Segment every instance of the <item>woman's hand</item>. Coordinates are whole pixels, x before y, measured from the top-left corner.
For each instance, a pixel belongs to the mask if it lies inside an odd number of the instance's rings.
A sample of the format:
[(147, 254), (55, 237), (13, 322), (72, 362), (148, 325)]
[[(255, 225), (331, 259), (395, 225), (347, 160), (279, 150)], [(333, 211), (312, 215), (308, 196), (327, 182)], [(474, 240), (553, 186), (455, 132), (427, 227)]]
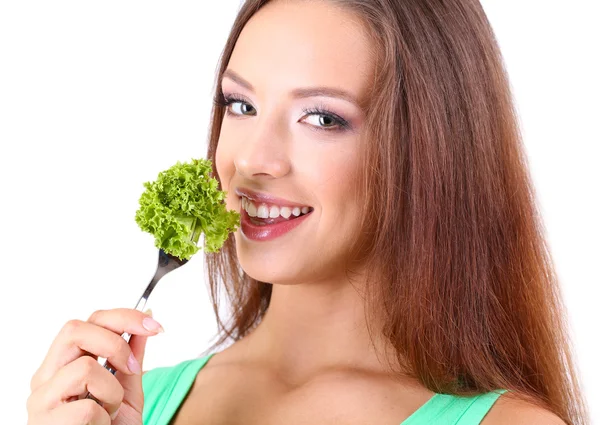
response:
[[(75, 320), (68, 321), (53, 342), (43, 362), (31, 379), (31, 393), (27, 401), (28, 425), (142, 425), (143, 396), (141, 375), (143, 359), (147, 337), (162, 332), (162, 327), (148, 315), (132, 309), (115, 309), (94, 312), (86, 322)], [(97, 357), (105, 357), (117, 371), (115, 377), (97, 362)], [(88, 391), (103, 403), (103, 407), (91, 399), (78, 399)], [(132, 335), (129, 345), (120, 335), (126, 331)]]

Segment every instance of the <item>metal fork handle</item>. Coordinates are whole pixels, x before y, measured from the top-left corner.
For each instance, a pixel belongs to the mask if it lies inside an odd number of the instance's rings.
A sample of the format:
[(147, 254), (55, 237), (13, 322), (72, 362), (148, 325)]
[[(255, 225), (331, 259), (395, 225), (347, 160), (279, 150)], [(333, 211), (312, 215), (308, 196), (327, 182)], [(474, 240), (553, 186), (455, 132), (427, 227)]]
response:
[[(186, 263), (189, 260), (182, 260), (165, 252), (161, 249), (159, 249), (159, 255), (157, 267), (154, 275), (147, 286), (144, 292), (133, 309), (143, 312), (144, 311), (149, 297), (159, 280), (165, 275), (171, 271)], [(101, 365), (112, 374), (115, 375), (117, 371), (108, 361), (107, 359), (98, 359)], [(92, 399), (102, 406), (102, 402), (97, 399), (89, 392), (85, 396), (86, 399)], [(125, 331), (121, 336), (128, 344), (132, 335)]]

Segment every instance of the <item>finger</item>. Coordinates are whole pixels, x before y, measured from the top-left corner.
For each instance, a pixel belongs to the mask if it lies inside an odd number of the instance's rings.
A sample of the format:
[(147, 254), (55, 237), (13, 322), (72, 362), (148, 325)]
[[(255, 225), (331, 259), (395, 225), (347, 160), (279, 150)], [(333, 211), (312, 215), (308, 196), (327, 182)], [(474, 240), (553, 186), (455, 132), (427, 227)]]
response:
[(121, 308), (122, 309), (103, 310), (99, 310), (93, 313), (87, 321), (120, 334), (124, 332), (128, 332), (133, 335), (144, 335), (151, 336), (163, 331), (162, 326), (149, 315), (145, 313), (136, 310)]
[(131, 353), (130, 349), (126, 341), (118, 335), (108, 330), (86, 322), (71, 321), (57, 337), (51, 347), (49, 353), (32, 381), (33, 390), (49, 380), (59, 369), (87, 353), (107, 358), (116, 369), (128, 374), (134, 373), (138, 369), (130, 370), (127, 362)]
[(124, 390), (117, 378), (104, 368), (94, 359), (89, 356), (83, 356), (61, 368), (52, 378), (40, 386), (36, 391), (32, 393), (27, 401), (27, 410), (33, 414), (37, 414), (46, 411), (50, 411), (69, 401), (74, 397), (87, 394), (88, 391), (97, 399), (104, 403), (105, 409), (110, 413), (115, 412), (123, 400)]
[(62, 404), (50, 412), (35, 416), (29, 423), (33, 425), (111, 425), (111, 419), (109, 413), (97, 403), (90, 399), (84, 399)]
[[(142, 375), (121, 375), (117, 374), (119, 381), (124, 389), (125, 395), (125, 399), (130, 406), (135, 410), (142, 413), (144, 397), (143, 398), (142, 381)], [(132, 352), (142, 366), (146, 344), (148, 337), (136, 335), (130, 339), (130, 345)]]
[[(147, 336), (137, 335), (131, 338), (129, 344), (132, 352), (138, 361), (140, 365), (144, 366), (143, 365), (144, 358), (147, 339)], [(151, 309), (147, 309), (144, 313), (149, 317), (153, 319), (153, 313)]]
[[(127, 309), (118, 309), (114, 310), (95, 312), (90, 318), (90, 322), (84, 322), (76, 320), (69, 321), (59, 333), (50, 348), (42, 364), (31, 380), (31, 391), (35, 390), (38, 386), (45, 382), (59, 369), (66, 364), (83, 355), (89, 353), (106, 358), (111, 358), (110, 348), (123, 346), (114, 337), (120, 337), (121, 333), (126, 331), (133, 335), (154, 335), (162, 331), (162, 327), (145, 314), (135, 310)], [(124, 373), (128, 372), (122, 357), (110, 361), (116, 368)], [(107, 336), (108, 342), (102, 339), (102, 335), (110, 335), (114, 336)], [(125, 354), (122, 348), (120, 354)]]

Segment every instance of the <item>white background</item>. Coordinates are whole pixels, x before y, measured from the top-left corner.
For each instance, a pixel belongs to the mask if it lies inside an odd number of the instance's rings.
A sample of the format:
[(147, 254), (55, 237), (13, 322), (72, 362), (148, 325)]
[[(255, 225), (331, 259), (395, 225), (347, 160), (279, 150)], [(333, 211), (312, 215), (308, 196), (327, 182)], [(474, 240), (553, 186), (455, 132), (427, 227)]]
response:
[[(157, 257), (152, 238), (138, 229), (134, 217), (143, 182), (154, 179), (158, 172), (181, 160), (204, 156), (213, 84), (218, 58), (239, 5), (239, 0), (158, 2), (154, 1), (47, 1), (13, 0), (0, 2), (0, 257), (2, 261), (0, 311), (2, 331), (0, 355), (2, 370), (0, 397), (2, 424), (25, 423), (29, 380), (61, 326), (70, 318), (86, 319), (95, 309), (133, 306), (154, 271)], [(528, 155), (547, 234), (560, 277), (587, 399), (600, 401), (600, 368), (597, 363), (600, 238), (599, 103), (598, 12), (593, 1), (487, 0), (482, 2), (500, 42), (517, 102)], [(216, 328), (207, 290), (201, 254), (195, 257), (187, 265), (161, 280), (149, 304), (167, 332), (149, 341), (144, 369), (173, 364), (204, 352)], [(592, 405), (595, 420), (600, 422), (600, 410)]]

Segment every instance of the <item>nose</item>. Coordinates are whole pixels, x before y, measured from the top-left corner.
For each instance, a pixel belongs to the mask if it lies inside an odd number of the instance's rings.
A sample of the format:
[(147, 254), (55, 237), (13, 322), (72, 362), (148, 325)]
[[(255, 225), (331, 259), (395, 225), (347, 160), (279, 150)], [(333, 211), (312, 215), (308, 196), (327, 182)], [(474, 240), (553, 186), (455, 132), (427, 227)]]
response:
[(289, 147), (287, 142), (288, 138), (283, 123), (285, 120), (270, 118), (263, 114), (254, 124), (239, 145), (239, 149), (234, 158), (234, 163), (237, 171), (244, 177), (249, 179), (264, 178), (268, 179), (273, 178), (280, 178), (288, 174), (291, 169), (291, 164), (289, 156)]

